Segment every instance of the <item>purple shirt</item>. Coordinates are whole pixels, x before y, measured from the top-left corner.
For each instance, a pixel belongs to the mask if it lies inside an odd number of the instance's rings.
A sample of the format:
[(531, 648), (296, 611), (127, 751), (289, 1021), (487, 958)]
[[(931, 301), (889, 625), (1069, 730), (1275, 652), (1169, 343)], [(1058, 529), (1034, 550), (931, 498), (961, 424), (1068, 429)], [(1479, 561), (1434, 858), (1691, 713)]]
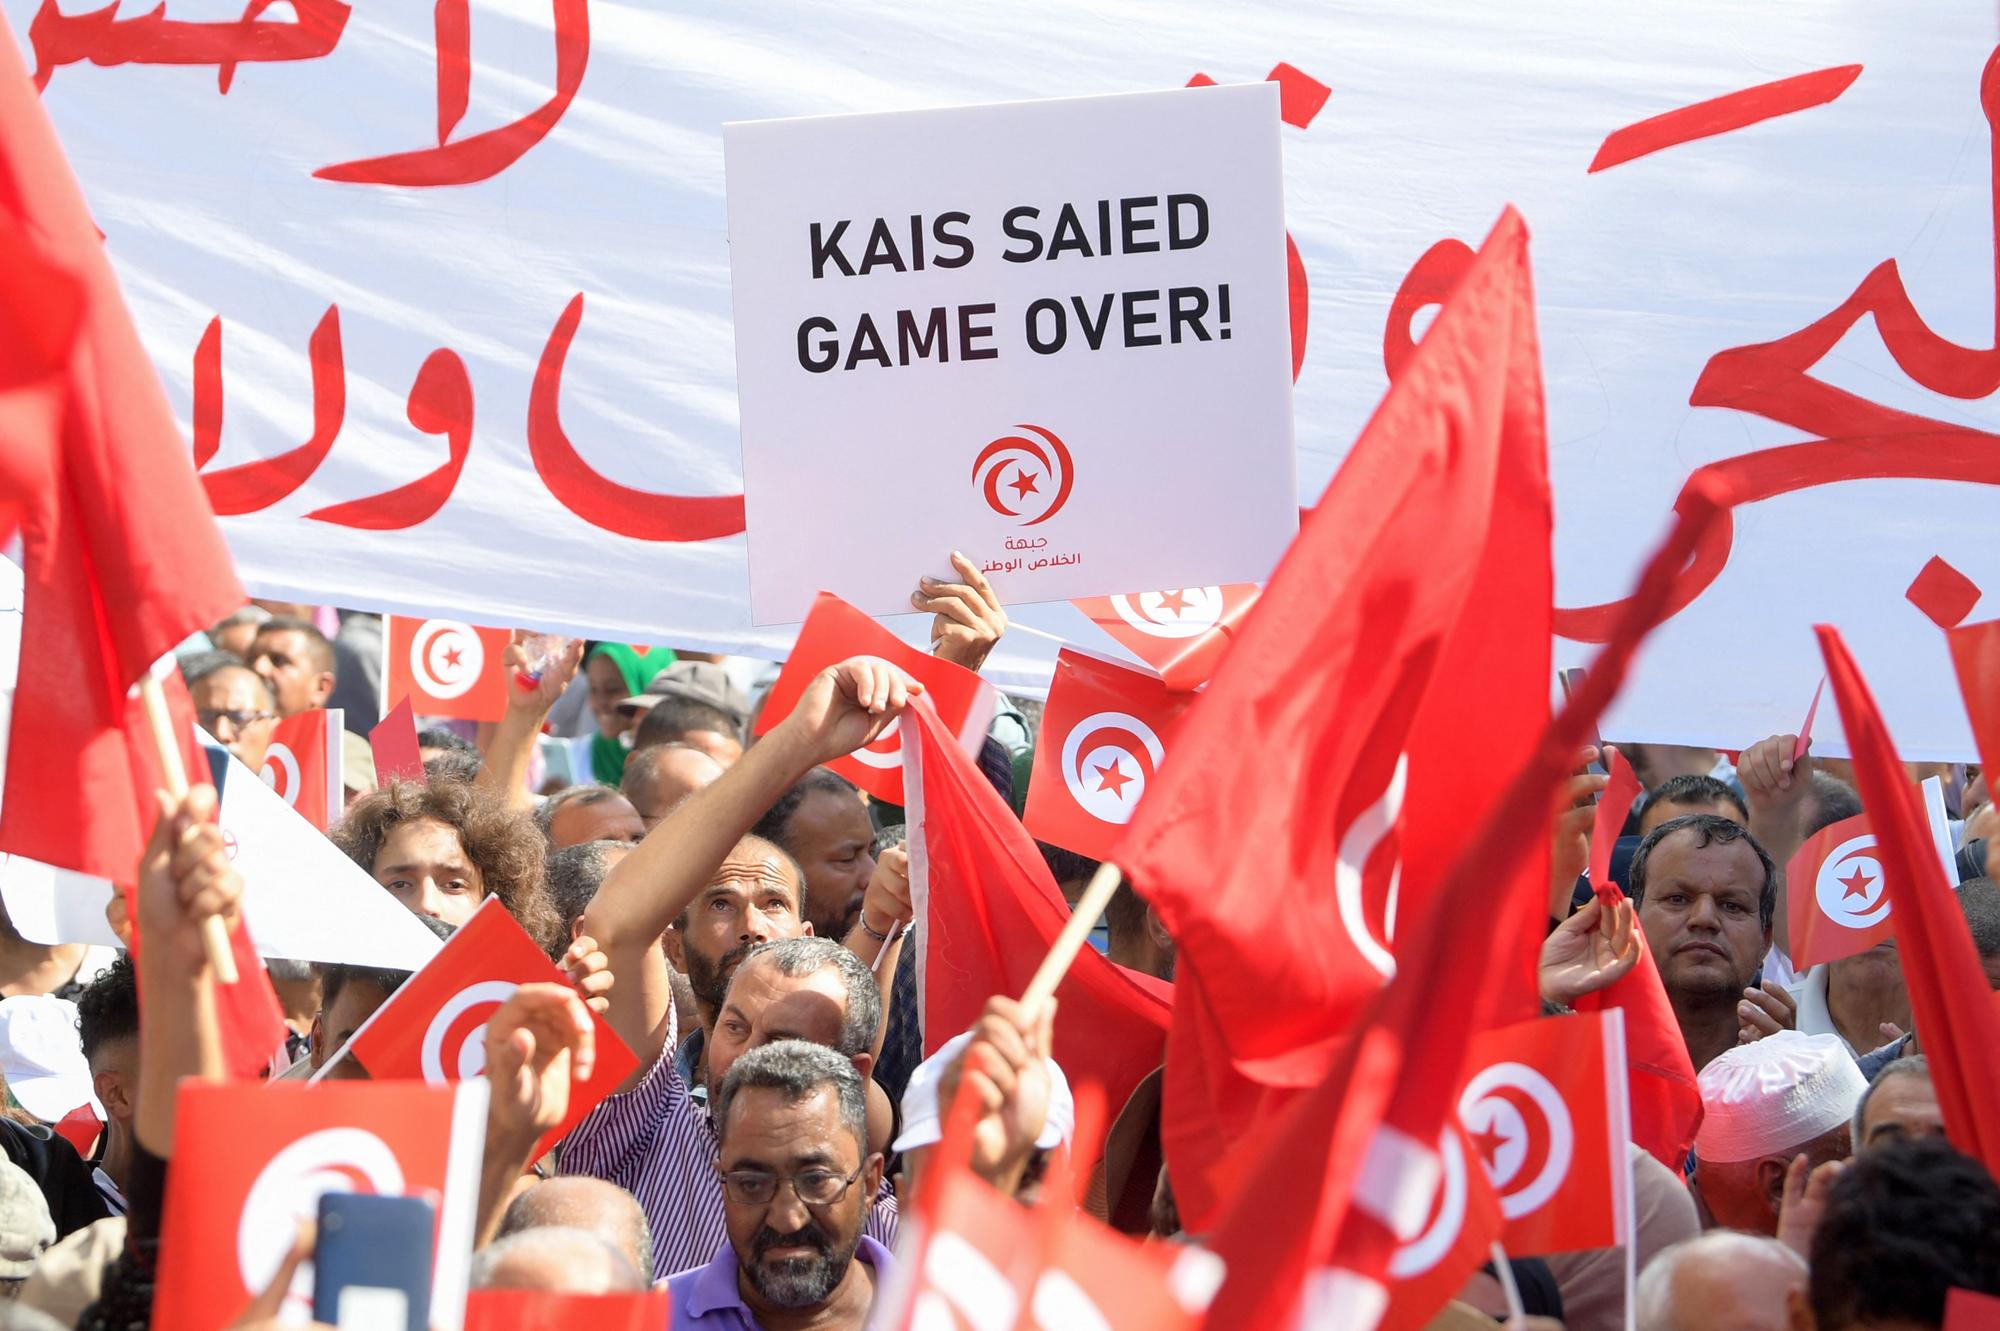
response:
[[(732, 1247), (725, 1243), (720, 1253), (708, 1265), (681, 1272), (664, 1282), (669, 1290), (672, 1307), (670, 1331), (761, 1331), (738, 1289), (738, 1261)], [(891, 1274), (892, 1258), (889, 1250), (865, 1233), (860, 1239), (854, 1258), (874, 1268), (878, 1295)]]
[[(696, 1103), (676, 1066), (675, 1043), (678, 1032), (670, 1014), (669, 1034), (660, 1056), (634, 1088), (607, 1098), (571, 1132), (558, 1147), (559, 1173), (595, 1176), (631, 1191), (644, 1211), (653, 1234), (656, 1271), (686, 1271), (728, 1249), (724, 1197), (715, 1168), (718, 1141), (706, 1106)], [(880, 1243), (894, 1243), (898, 1205), (886, 1177), (865, 1220), (865, 1233)]]

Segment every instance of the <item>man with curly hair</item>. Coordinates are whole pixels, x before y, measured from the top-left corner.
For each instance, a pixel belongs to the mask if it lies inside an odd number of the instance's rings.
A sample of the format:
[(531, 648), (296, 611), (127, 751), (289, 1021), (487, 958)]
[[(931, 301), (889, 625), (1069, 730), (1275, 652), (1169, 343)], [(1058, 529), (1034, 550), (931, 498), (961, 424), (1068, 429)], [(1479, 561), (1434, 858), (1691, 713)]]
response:
[(461, 781), (442, 781), (429, 785), (399, 782), (356, 800), (331, 834), (337, 846), (410, 910), (455, 926), (464, 924), (489, 895), (497, 898), (544, 951), (560, 953), (565, 945), (562, 924), (546, 891), (544, 861), (545, 841), (529, 816), (512, 810), (480, 788)]

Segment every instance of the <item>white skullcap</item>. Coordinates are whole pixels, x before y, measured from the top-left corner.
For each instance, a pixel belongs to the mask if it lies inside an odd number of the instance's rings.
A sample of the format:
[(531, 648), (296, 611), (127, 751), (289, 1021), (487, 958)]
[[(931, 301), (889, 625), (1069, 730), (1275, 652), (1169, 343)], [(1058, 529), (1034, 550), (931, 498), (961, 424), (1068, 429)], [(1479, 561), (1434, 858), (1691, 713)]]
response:
[(1725, 1050), (1700, 1071), (1698, 1081), (1705, 1113), (1695, 1142), (1698, 1159), (1717, 1163), (1743, 1162), (1793, 1150), (1849, 1122), (1868, 1084), (1838, 1036), (1781, 1031), (1757, 1041)]
[[(939, 1103), (939, 1086), (943, 1073), (971, 1042), (972, 1031), (953, 1037), (914, 1070), (905, 1089), (902, 1105), (904, 1128), (891, 1149), (903, 1153), (942, 1140), (941, 1107)], [(1035, 1144), (1038, 1149), (1049, 1150), (1068, 1141), (1074, 1126), (1074, 1103), (1065, 1075), (1053, 1059), (1045, 1059), (1051, 1082), (1047, 1119)]]

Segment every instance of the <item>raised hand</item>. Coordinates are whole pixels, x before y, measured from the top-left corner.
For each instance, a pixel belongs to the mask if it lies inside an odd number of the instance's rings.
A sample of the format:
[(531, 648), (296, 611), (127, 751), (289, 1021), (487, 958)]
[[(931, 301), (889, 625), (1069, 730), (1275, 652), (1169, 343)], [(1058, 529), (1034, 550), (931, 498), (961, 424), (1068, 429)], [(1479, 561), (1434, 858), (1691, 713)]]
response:
[(207, 961), (201, 934), (204, 920), (216, 915), (233, 924), (243, 893), (242, 881), (229, 860), (221, 829), (213, 820), (218, 798), (212, 785), (195, 785), (178, 804), (163, 792), (156, 792), (157, 821), (140, 861), (136, 896), (139, 931), (150, 954), (161, 948), (191, 973), (205, 969)]
[(485, 1034), (486, 1070), (491, 1089), (489, 1116), (489, 1147), (498, 1139), (521, 1150), (561, 1124), (568, 1113), (571, 1078), (588, 1078), (595, 1064), (595, 1027), (581, 997), (567, 986), (545, 983), (520, 986), (488, 1021)]
[(609, 994), (616, 982), (606, 952), (588, 935), (575, 938), (558, 963), (566, 978), (592, 1011), (601, 1015), (609, 1010)]
[(1546, 1001), (1568, 1007), (1584, 995), (1607, 987), (1628, 974), (1639, 961), (1642, 945), (1636, 929), (1636, 913), (1629, 900), (1621, 899), (1607, 910), (1602, 900), (1594, 898), (1551, 933), (1542, 946), (1538, 974), (1539, 992)]
[(1796, 1029), (1797, 1003), (1785, 988), (1771, 981), (1766, 981), (1759, 987), (1746, 989), (1738, 1005), (1738, 1013), (1740, 1024), (1739, 1043), (1750, 1043), (1782, 1030)]
[(948, 1114), (962, 1082), (971, 1088), (982, 1113), (974, 1132), (971, 1169), (1005, 1192), (1016, 1188), (1047, 1122), (1052, 1088), (1047, 1060), (1051, 1046), (1055, 1002), (1044, 1003), (1032, 1016), (1013, 998), (990, 997), (965, 1049), (939, 1079), (940, 1112)]
[(987, 579), (972, 560), (954, 551), (950, 562), (962, 581), (952, 583), (924, 576), (910, 599), (914, 610), (935, 614), (930, 636), (932, 654), (971, 670), (979, 670), (1008, 627), (1007, 617)]
[(921, 692), (923, 687), (886, 661), (872, 657), (855, 657), (822, 670), (807, 686), (793, 710), (774, 732), (800, 745), (812, 765), (846, 756), (876, 739), (901, 713), (909, 698)]

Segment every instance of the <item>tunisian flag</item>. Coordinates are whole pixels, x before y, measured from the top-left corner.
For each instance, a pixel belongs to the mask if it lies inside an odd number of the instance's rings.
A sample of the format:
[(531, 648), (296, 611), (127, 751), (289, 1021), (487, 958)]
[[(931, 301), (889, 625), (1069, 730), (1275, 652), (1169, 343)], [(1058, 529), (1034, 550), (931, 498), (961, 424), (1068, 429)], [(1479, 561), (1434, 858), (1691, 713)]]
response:
[[(855, 656), (874, 656), (890, 662), (923, 685), (936, 710), (966, 753), (977, 754), (992, 719), (994, 694), (975, 673), (908, 646), (867, 615), (831, 593), (820, 592), (760, 714), (756, 733), (763, 734), (787, 717), (810, 682), (823, 669)], [(905, 804), (903, 765), (903, 718), (898, 718), (873, 742), (849, 756), (826, 765), (875, 798), (896, 805)]]
[(1192, 695), (1172, 692), (1159, 677), (1066, 648), (1059, 652), (1041, 721), (1023, 822), (1034, 837), (1100, 861), (1109, 857), (1116, 840), (1156, 776)]
[(1957, 1149), (1981, 1161), (1989, 1171), (2000, 1171), (2000, 1066), (1992, 1055), (2000, 1046), (2000, 1022), (1978, 954), (1938, 858), (1921, 797), (1909, 781), (1872, 694), (1837, 629), (1822, 625), (1817, 630), (1863, 801), (1872, 819), (1915, 1026), (1929, 1060), (1948, 1139)]
[(323, 833), (342, 811), (344, 793), (340, 767), (343, 710), (317, 708), (280, 720), (273, 729), (259, 776), (292, 809)]
[[(1856, 955), (1894, 937), (1895, 923), (1877, 836), (1866, 812), (1822, 829), (1803, 844), (1785, 868), (1789, 891), (1790, 934), (1794, 949), (1793, 964), (1801, 971), (1812, 965)], [(1931, 840), (1949, 885), (1957, 885), (1956, 863), (1939, 778), (1930, 778), (1920, 785)]]
[(1256, 584), (1232, 584), (1080, 599), (1071, 602), (1100, 628), (1156, 670), (1171, 691), (1186, 692), (1209, 680), (1260, 593)]
[[(431, 960), (374, 1012), (352, 1036), (346, 1049), (376, 1080), (411, 1079), (440, 1086), (484, 1074), (486, 1023), (522, 983), (568, 983), (496, 898), (489, 898)], [(569, 1116), (543, 1139), (536, 1155), (550, 1149), (636, 1069), (639, 1061), (601, 1016), (592, 1012), (598, 1058), (589, 1080), (571, 1079)]]
[[(129, 882), (154, 817), (153, 791), (165, 786), (132, 686), (187, 635), (213, 623), (245, 600), (154, 369), (144, 354), (93, 223), (4, 20), (0, 19), (0, 269), (0, 391), (25, 367), (51, 367), (58, 381), (13, 396), (0, 437), (0, 480), (17, 512), (23, 549), (24, 615), (0, 835), (0, 850), (96, 876)], [(24, 297), (38, 288), (62, 295), (46, 311)], [(192, 714), (182, 691), (177, 733), (191, 735)], [(66, 324), (74, 330), (65, 348), (56, 335)]]
[[(152, 1326), (159, 1331), (208, 1331), (234, 1324), (249, 1300), (267, 1288), (296, 1239), (300, 1222), (315, 1218), (319, 1198), (329, 1192), (428, 1197), (437, 1207), (430, 1326), (455, 1331), (460, 1325), (469, 1268), (487, 1116), (487, 1085), (476, 1080), (441, 1089), (413, 1082), (349, 1081), (310, 1087), (300, 1084), (203, 1084), (190, 1079), (178, 1089), (174, 1165), (168, 1177)], [(314, 1268), (302, 1263), (285, 1299), (283, 1321), (302, 1326), (309, 1318)]]
[(1989, 792), (2000, 772), (2000, 619), (1951, 629), (1947, 634), (1963, 699), (1967, 709), (1983, 770), (1988, 773)]
[[(1071, 914), (1031, 837), (954, 739), (925, 694), (905, 709), (903, 754), (911, 881), (921, 953), (918, 969), (926, 1054), (972, 1026), (992, 994), (1020, 995)], [(1139, 1081), (1162, 1064), (1173, 986), (1113, 963), (1092, 949), (1083, 950), (1058, 989), (1053, 1056), (1073, 1085), (1099, 1084), (1110, 1104), (1122, 1107)], [(1086, 1178), (1102, 1142), (1078, 1143), (1074, 1171)]]
[(511, 672), (503, 659), (513, 636), (509, 630), (477, 627), (454, 620), (385, 616), (384, 628), (383, 714), (408, 698), (417, 716), (496, 722), (507, 713)]
[[(1491, 807), (1535, 746), (1548, 717), (1552, 607), (1551, 524), (1540, 378), (1524, 224), (1506, 212), (1301, 530), (1207, 689), (1187, 713), (1166, 766), (1113, 856), (1160, 912), (1178, 944), (1178, 994), (1161, 1132), (1181, 1211), (1195, 1233), (1214, 1223), (1227, 1179), (1215, 1143), (1239, 1142), (1270, 1125), (1285, 1100), (1325, 1080), (1340, 1041), (1397, 965), (1398, 925), (1423, 921), (1472, 812)], [(1515, 917), (1478, 910), (1487, 944), (1515, 970), (1510, 1020), (1535, 1011), (1532, 948), (1546, 927), (1543, 904)], [(1548, 893), (1545, 843), (1514, 870)], [(1467, 762), (1466, 736), (1479, 735), (1479, 761)], [(1512, 899), (1508, 884), (1491, 882), (1492, 899)]]

